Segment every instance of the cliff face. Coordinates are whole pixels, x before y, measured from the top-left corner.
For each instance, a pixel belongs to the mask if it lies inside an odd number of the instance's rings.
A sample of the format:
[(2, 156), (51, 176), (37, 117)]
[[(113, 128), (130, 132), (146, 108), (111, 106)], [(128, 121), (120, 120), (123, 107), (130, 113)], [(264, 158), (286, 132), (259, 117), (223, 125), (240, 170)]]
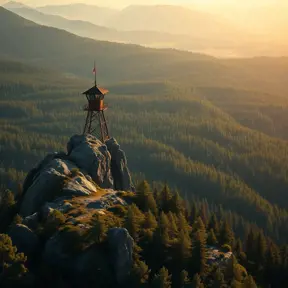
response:
[[(28, 175), (23, 186), (23, 194), (20, 204), (20, 214), (23, 218), (22, 224), (15, 224), (10, 230), (9, 234), (19, 251), (29, 255), (32, 260), (35, 255), (40, 256), (46, 265), (74, 275), (76, 279), (89, 279), (88, 275), (92, 265), (102, 276), (103, 280), (118, 283), (124, 281), (132, 266), (132, 257), (133, 241), (126, 229), (117, 228), (117, 223), (113, 223), (113, 214), (108, 210), (118, 204), (123, 207), (127, 205), (123, 197), (124, 191), (134, 191), (129, 172), (125, 155), (115, 139), (109, 139), (105, 145), (91, 135), (85, 136), (74, 135), (67, 144), (67, 153), (60, 152), (47, 155)], [(101, 223), (108, 222), (107, 240), (102, 248), (94, 244), (99, 242), (102, 227)], [(98, 271), (105, 271), (105, 276)], [(76, 246), (80, 243), (81, 247)]]

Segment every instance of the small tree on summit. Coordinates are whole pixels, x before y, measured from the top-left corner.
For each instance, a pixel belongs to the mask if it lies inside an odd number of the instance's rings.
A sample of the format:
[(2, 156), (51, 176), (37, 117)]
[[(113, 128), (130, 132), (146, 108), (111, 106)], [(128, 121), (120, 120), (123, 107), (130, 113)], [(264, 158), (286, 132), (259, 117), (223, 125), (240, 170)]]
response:
[(94, 215), (92, 221), (93, 226), (90, 231), (90, 234), (92, 238), (93, 236), (93, 240), (97, 240), (95, 242), (99, 244), (99, 243), (103, 242), (107, 234), (107, 229), (108, 229), (102, 217), (98, 213)]

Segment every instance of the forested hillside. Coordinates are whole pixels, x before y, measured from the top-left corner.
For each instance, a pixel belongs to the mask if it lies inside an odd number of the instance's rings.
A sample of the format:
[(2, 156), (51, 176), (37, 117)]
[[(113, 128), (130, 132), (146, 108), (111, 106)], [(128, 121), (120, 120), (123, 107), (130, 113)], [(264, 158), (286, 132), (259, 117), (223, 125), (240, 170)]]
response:
[[(230, 60), (220, 60), (212, 57), (173, 50), (153, 50), (137, 46), (95, 41), (79, 37), (60, 30), (37, 25), (0, 8), (0, 34), (1, 40), (0, 59), (0, 172), (1, 190), (10, 189), (16, 193), (23, 191), (21, 185), (26, 175), (48, 152), (63, 151), (70, 135), (82, 132), (85, 116), (83, 109), (87, 99), (81, 94), (93, 84), (91, 62), (96, 57), (99, 76), (98, 81), (111, 91), (105, 98), (108, 106), (107, 116), (110, 134), (118, 140), (126, 153), (135, 182), (145, 178), (158, 188), (159, 183), (165, 183), (178, 190), (187, 203), (197, 203), (198, 213), (206, 224), (213, 213), (225, 218), (234, 230), (236, 236), (244, 241), (251, 230), (281, 244), (287, 244), (288, 214), (288, 201), (286, 197), (288, 181), (287, 110), (288, 101), (286, 89), (288, 66), (287, 59), (262, 58)], [(279, 255), (279, 249), (269, 245), (277, 250), (269, 252)], [(257, 273), (261, 270), (258, 266)]]
[[(228, 113), (213, 105), (213, 101), (217, 104), (217, 97), (211, 101), (207, 99), (209, 90), (199, 89), (180, 88), (171, 83), (155, 82), (137, 82), (107, 86), (111, 92), (107, 97), (109, 126), (112, 135), (119, 139), (127, 152), (131, 170), (136, 174), (142, 174), (151, 181), (167, 182), (171, 185), (180, 189), (190, 199), (194, 194), (201, 198), (207, 198), (210, 203), (222, 204), (225, 209), (234, 211), (250, 223), (256, 221), (259, 226), (266, 229), (270, 235), (282, 241), (286, 239), (284, 235), (278, 236), (279, 230), (286, 227), (286, 211), (288, 204), (285, 200), (287, 183), (286, 158), (288, 154), (286, 142), (244, 127), (237, 122), (237, 115), (231, 106), (224, 107)], [(3, 62), (2, 67), (6, 66), (11, 75), (10, 79), (18, 79), (13, 83), (1, 84), (1, 123), (2, 129), (1, 139), (2, 178), (6, 185), (14, 189), (18, 178), (23, 181), (24, 174), (41, 158), (49, 151), (63, 150), (64, 144), (71, 133), (81, 133), (85, 117), (82, 107), (85, 103), (85, 99), (80, 93), (90, 86), (89, 81), (71, 79), (45, 71), (39, 74), (39, 69), (15, 63)], [(26, 71), (30, 71), (33, 84), (25, 80)], [(43, 80), (33, 80), (33, 72), (39, 78), (42, 74)], [(225, 92), (217, 96), (225, 102)], [(239, 104), (238, 113), (244, 112)], [(23, 78), (18, 67), (22, 67)], [(247, 100), (243, 97), (243, 106)], [(260, 108), (254, 103), (255, 109)], [(283, 99), (282, 105), (287, 105)], [(261, 131), (261, 124), (257, 128)]]
[[(285, 57), (277, 59), (265, 58), (226, 60), (221, 60), (208, 56), (169, 49), (150, 49), (134, 45), (128, 45), (97, 41), (79, 37), (64, 31), (38, 25), (14, 14), (0, 7), (0, 35), (2, 44), (0, 48), (0, 57), (8, 57), (41, 65), (80, 76), (91, 77), (91, 61), (96, 58), (101, 83), (113, 83), (123, 81), (153, 81), (157, 80), (166, 81), (172, 81), (182, 85), (213, 86), (243, 88), (281, 94), (285, 93), (288, 71), (288, 61)], [(17, 44), (21, 40), (21, 46)], [(9, 25), (9, 30), (5, 28)]]

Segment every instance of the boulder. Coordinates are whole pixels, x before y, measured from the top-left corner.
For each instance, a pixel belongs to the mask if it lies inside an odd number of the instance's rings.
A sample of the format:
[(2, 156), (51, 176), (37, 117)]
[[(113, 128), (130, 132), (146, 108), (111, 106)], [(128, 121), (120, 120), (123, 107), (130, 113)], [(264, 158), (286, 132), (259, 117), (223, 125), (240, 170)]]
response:
[(78, 252), (79, 253), (67, 253), (66, 248), (68, 239), (64, 239), (63, 233), (58, 233), (47, 242), (42, 259), (50, 266), (67, 273), (71, 282), (77, 287), (96, 287), (111, 284), (109, 287), (114, 287), (113, 284), (114, 277), (110, 262), (106, 252), (102, 247), (98, 247), (94, 245)]
[(62, 233), (58, 232), (46, 242), (43, 254), (43, 259), (48, 265), (55, 266), (59, 268), (68, 268), (70, 262), (69, 260), (69, 256), (66, 252), (65, 254), (64, 251), (65, 244), (61, 236)]
[(39, 214), (37, 213), (35, 213), (23, 219), (22, 224), (26, 226), (30, 229), (32, 230), (36, 230), (39, 224)]
[(121, 198), (117, 196), (117, 192), (111, 190), (111, 192), (104, 195), (98, 199), (96, 200), (90, 199), (88, 198), (83, 201), (88, 209), (102, 209), (107, 210), (113, 206), (119, 204), (125, 206), (128, 204)]
[[(66, 213), (73, 208), (73, 205), (71, 203), (65, 202), (60, 198), (57, 202), (57, 200), (54, 202), (46, 202), (45, 205), (42, 206), (39, 212), (39, 216), (41, 217), (41, 221), (47, 221), (53, 213), (56, 210), (64, 214)], [(66, 198), (65, 199), (66, 201)]]
[(38, 237), (26, 226), (22, 224), (15, 224), (17, 225), (13, 225), (8, 233), (12, 240), (12, 244), (16, 246), (18, 251), (23, 253), (28, 257), (33, 254), (37, 250), (38, 246)]
[(55, 153), (50, 153), (34, 168), (29, 172), (23, 184), (23, 193), (25, 194), (29, 187), (33, 184), (34, 180), (38, 177), (41, 170), (53, 160), (57, 158), (58, 159), (65, 158), (65, 153), (61, 152), (53, 152)]
[(111, 266), (105, 250), (101, 247), (93, 246), (86, 250), (78, 256), (75, 260), (75, 278), (74, 282), (76, 283), (75, 287), (116, 287), (114, 279), (113, 271), (111, 271)]
[(126, 229), (120, 228), (113, 228), (108, 231), (108, 239), (110, 255), (110, 260), (113, 267), (116, 278), (119, 284), (123, 283), (129, 275), (131, 271), (133, 263), (132, 252), (133, 254), (133, 240)]
[(74, 164), (69, 161), (65, 161), (60, 159), (51, 159), (53, 160), (47, 163), (45, 160), (45, 165), (41, 164), (37, 167), (41, 166), (42, 168), (34, 175), (34, 179), (31, 185), (27, 189), (24, 195), (20, 211), (20, 215), (25, 217), (30, 215), (38, 211), (41, 206), (47, 201), (54, 200), (57, 196), (61, 196), (62, 188), (64, 184), (64, 180), (70, 175), (70, 171), (74, 168), (78, 168)]
[(134, 191), (134, 189), (129, 171), (127, 164), (127, 160), (124, 151), (120, 149), (120, 146), (114, 138), (108, 139), (105, 143), (111, 156), (111, 170), (114, 182), (114, 190), (130, 191)]
[(71, 196), (88, 196), (92, 194), (97, 192), (97, 190), (94, 184), (88, 180), (87, 179), (81, 172), (80, 174), (72, 179), (66, 183), (62, 190), (64, 195)]
[(110, 169), (111, 157), (109, 152), (106, 146), (99, 140), (95, 137), (91, 135), (76, 135), (72, 137), (67, 145), (67, 149), (69, 157), (69, 159), (73, 162), (79, 167), (81, 171), (86, 172), (91, 176), (94, 182), (103, 188), (113, 188), (113, 180)]

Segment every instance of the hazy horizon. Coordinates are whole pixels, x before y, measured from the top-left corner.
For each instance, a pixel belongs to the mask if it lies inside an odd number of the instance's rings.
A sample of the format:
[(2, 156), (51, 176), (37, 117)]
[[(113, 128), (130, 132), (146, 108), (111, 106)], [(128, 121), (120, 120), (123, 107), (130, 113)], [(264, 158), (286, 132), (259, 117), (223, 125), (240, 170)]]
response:
[[(232, 6), (238, 7), (261, 6), (269, 4), (286, 4), (286, 0), (263, 0), (260, 2), (257, 0), (248, 0), (240, 2), (236, 0), (187, 0), (145, 0), (147, 1), (139, 0), (124, 0), (119, 1), (113, 0), (80, 0), (49, 0), (22, 0), (20, 1), (16, 1), (14, 2), (24, 3), (28, 5), (34, 6), (51, 5), (56, 5), (78, 3), (89, 4), (93, 5), (106, 6), (117, 8), (122, 8), (126, 6), (133, 5), (155, 5), (159, 4), (180, 5), (189, 6), (191, 5), (211, 7)], [(1, 5), (5, 3), (11, 1), (4, 0), (0, 0)]]
[[(280, 56), (287, 55), (288, 39), (288, 4), (286, 0), (245, 0), (240, 3), (236, 0), (125, 0), (121, 1), (109, 0), (50, 0), (22, 0), (16, 1), (36, 8), (45, 13), (57, 15), (72, 20), (81, 20), (105, 27), (119, 30), (120, 34), (109, 35), (107, 31), (103, 34), (99, 35), (96, 30), (83, 29), (75, 24), (71, 29), (71, 23), (63, 22), (55, 24), (55, 19), (43, 23), (43, 19), (39, 19), (39, 16), (23, 15), (38, 23), (67, 30), (80, 36), (88, 37), (100, 40), (105, 40), (117, 42), (138, 44), (154, 48), (173, 48), (221, 57), (241, 57), (247, 55), (262, 56), (273, 55)], [(41, 8), (39, 6), (68, 4), (79, 3), (119, 9), (119, 11), (113, 11), (108, 9), (98, 10), (76, 7), (66, 10), (50, 7)], [(147, 10), (135, 7), (130, 10), (120, 10), (131, 5), (170, 5), (187, 7), (191, 9), (191, 13), (180, 9), (167, 9), (157, 10), (152, 8)], [(125, 35), (120, 31), (145, 31), (147, 34)], [(152, 31), (172, 34), (175, 36), (159, 35), (148, 34)], [(8, 0), (0, 0), (0, 4), (5, 4)]]

